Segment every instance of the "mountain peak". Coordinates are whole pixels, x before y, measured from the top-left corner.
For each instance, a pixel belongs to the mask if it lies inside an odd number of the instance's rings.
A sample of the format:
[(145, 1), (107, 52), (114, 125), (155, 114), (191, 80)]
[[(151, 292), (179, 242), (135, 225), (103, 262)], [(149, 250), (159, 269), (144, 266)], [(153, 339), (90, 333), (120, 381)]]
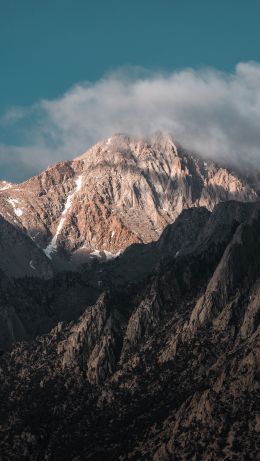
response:
[(228, 200), (249, 201), (258, 201), (258, 195), (246, 180), (226, 169), (188, 153), (175, 143), (171, 134), (159, 131), (146, 138), (118, 133), (96, 144), (80, 157), (68, 162), (61, 162), (28, 181), (14, 187), (4, 184), (0, 194), (0, 202), (1, 212), (5, 219), (26, 232), (51, 260), (56, 254), (74, 263), (83, 259), (91, 261), (93, 257), (104, 253), (108, 258), (115, 257), (133, 243), (146, 243), (157, 240), (167, 224), (174, 222), (184, 208), (204, 206), (211, 211), (217, 203)]
[(149, 136), (143, 136), (131, 135), (124, 133), (115, 133), (110, 137), (104, 140), (97, 143), (81, 155), (74, 160), (82, 160), (91, 155), (97, 150), (102, 152), (117, 153), (127, 153), (125, 152), (130, 151), (138, 153), (138, 151), (146, 149), (147, 152), (157, 151), (164, 152), (169, 150), (177, 155), (177, 148), (172, 135), (169, 132), (158, 131)]

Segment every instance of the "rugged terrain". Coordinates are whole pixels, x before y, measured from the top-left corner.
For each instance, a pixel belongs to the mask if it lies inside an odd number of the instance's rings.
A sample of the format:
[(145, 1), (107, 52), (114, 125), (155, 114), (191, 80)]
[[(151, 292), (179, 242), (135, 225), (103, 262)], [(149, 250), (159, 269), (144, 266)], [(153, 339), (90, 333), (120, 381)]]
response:
[[(4, 219), (27, 234), (37, 247), (43, 250), (54, 266), (56, 270), (70, 269), (92, 258), (108, 259), (115, 256), (134, 243), (147, 243), (158, 239), (166, 225), (173, 222), (182, 210), (195, 206), (204, 206), (211, 211), (217, 203), (228, 200), (253, 201), (258, 199), (257, 188), (253, 182), (211, 161), (202, 160), (194, 154), (185, 152), (181, 147), (176, 145), (170, 135), (159, 133), (148, 139), (140, 139), (120, 134), (95, 145), (84, 154), (72, 161), (58, 163), (40, 174), (20, 184), (0, 183), (0, 213)], [(32, 260), (32, 265), (39, 267), (39, 261)]]
[(74, 160), (59, 163), (19, 185), (0, 181), (0, 461), (36, 460), (63, 461), (103, 460), (204, 461), (256, 460), (259, 452), (260, 419), (257, 406), (259, 391), (260, 210), (258, 173), (243, 175), (187, 152), (169, 136), (160, 133), (148, 139), (139, 139), (119, 134), (99, 143)]
[[(130, 246), (125, 253), (113, 261), (81, 266), (81, 272), (56, 275), (52, 280), (53, 285), (62, 287), (67, 308), (67, 319), (57, 323), (51, 331), (32, 340), (15, 343), (0, 359), (1, 407), (0, 420), (1, 460), (152, 460), (156, 461), (183, 460), (256, 460), (259, 452), (259, 439), (260, 421), (257, 407), (259, 388), (260, 210), (260, 204), (229, 201), (216, 206), (212, 212), (200, 207), (182, 211), (178, 218), (166, 228), (157, 242)], [(86, 298), (86, 306), (71, 295), (75, 286), (82, 291), (89, 284), (95, 287), (94, 302)], [(61, 316), (59, 295), (52, 302), (51, 318)], [(51, 284), (50, 280), (33, 279), (36, 289), (31, 289), (33, 298), (41, 285)], [(16, 285), (24, 290), (23, 280), (15, 280)], [(68, 322), (69, 310), (74, 311), (74, 319)], [(42, 295), (38, 302), (42, 307)]]

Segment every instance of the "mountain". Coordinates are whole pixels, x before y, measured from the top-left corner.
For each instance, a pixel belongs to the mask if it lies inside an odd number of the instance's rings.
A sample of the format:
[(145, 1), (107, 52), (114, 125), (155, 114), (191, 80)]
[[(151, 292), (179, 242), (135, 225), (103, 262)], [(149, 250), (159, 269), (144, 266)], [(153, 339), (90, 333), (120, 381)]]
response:
[(256, 405), (259, 389), (260, 210), (258, 173), (242, 175), (210, 161), (203, 160), (174, 143), (171, 136), (159, 133), (148, 139), (140, 139), (119, 134), (99, 143), (72, 161), (61, 162), (19, 185), (0, 181), (0, 457), (4, 461), (37, 460), (54, 461), (109, 460), (196, 461), (257, 460), (260, 423)]
[(27, 234), (17, 227), (11, 224), (0, 215), (0, 269), (5, 272), (8, 276), (15, 277), (33, 277), (50, 278), (53, 274), (52, 266), (49, 260), (39, 247), (38, 248), (28, 236)]
[[(152, 242), (148, 244), (132, 244), (119, 258), (106, 261), (99, 259), (82, 266), (79, 272), (60, 272), (45, 280), (40, 276), (36, 277), (34, 272), (29, 275), (28, 270), (32, 271), (26, 254), (25, 265), (28, 277), (15, 277), (2, 273), (0, 289), (0, 349), (7, 349), (14, 341), (34, 339), (37, 335), (46, 333), (61, 321), (69, 321), (77, 319), (87, 307), (92, 305), (104, 291), (114, 288), (124, 290), (126, 286), (141, 282), (151, 274), (163, 256), (174, 255), (189, 242), (190, 238), (201, 229), (210, 212), (203, 208), (198, 210), (194, 209), (184, 211), (181, 220), (176, 220), (174, 224), (166, 228), (158, 242)], [(196, 211), (196, 220), (192, 219)], [(5, 259), (8, 263), (8, 252)], [(171, 241), (174, 234), (174, 243)]]
[(258, 200), (258, 194), (250, 182), (239, 175), (210, 161), (203, 160), (193, 154), (185, 152), (181, 147), (176, 145), (170, 135), (159, 133), (146, 140), (119, 134), (95, 145), (84, 154), (72, 161), (62, 162), (21, 184), (0, 183), (0, 214), (8, 221), (26, 233), (44, 252), (58, 270), (68, 267), (72, 267), (95, 258), (106, 260), (116, 256), (134, 243), (147, 243), (158, 239), (166, 225), (174, 221), (183, 210), (195, 206), (204, 206), (211, 211), (217, 203), (228, 200), (253, 201)]
[[(2, 460), (34, 459), (57, 460), (152, 460), (156, 461), (185, 460), (256, 460), (258, 451), (257, 444), (260, 427), (256, 404), (259, 387), (257, 376), (259, 372), (260, 204), (229, 201), (216, 206), (212, 212), (200, 207), (183, 210), (175, 222), (167, 227), (157, 242), (130, 246), (120, 258), (92, 266), (103, 286), (92, 305), (88, 305), (74, 320), (60, 322), (47, 334), (37, 336), (34, 340), (17, 343), (1, 356), (0, 373), (2, 399), (0, 435)], [(72, 275), (80, 278), (83, 287), (93, 272), (85, 265), (82, 273)], [(63, 291), (71, 285), (71, 279), (58, 278)], [(137, 277), (133, 274), (135, 263), (142, 267)], [(51, 282), (38, 279), (41, 284)]]

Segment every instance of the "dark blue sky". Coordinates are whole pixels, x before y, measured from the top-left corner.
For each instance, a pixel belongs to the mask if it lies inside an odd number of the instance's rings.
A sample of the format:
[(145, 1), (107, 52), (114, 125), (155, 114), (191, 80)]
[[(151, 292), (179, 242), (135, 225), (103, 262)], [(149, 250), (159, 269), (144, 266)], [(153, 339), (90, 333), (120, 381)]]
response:
[(128, 65), (141, 66), (149, 70), (172, 70), (188, 67), (212, 66), (223, 71), (232, 71), (237, 62), (253, 60), (260, 61), (260, 0), (98, 0), (0, 0), (0, 80), (0, 116), (7, 109), (13, 106), (27, 106), (42, 98), (53, 98), (62, 94), (74, 84), (85, 80), (94, 81), (100, 78), (106, 73), (119, 67)]

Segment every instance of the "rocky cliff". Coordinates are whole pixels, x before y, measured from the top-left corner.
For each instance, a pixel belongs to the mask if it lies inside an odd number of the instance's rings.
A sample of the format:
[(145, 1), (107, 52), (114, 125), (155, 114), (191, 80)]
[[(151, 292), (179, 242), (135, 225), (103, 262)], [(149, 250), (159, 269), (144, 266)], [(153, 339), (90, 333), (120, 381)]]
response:
[[(0, 436), (2, 460), (40, 459), (51, 460), (152, 460), (156, 461), (185, 460), (257, 460), (260, 425), (256, 406), (258, 391), (259, 355), (260, 207), (259, 203), (243, 203), (231, 201), (216, 206), (212, 212), (200, 207), (182, 211), (174, 223), (167, 227), (157, 242), (132, 246), (120, 257), (109, 262), (83, 267), (81, 273), (59, 279), (63, 292), (75, 282), (96, 286), (95, 301), (84, 308), (80, 300), (68, 307), (67, 318), (62, 320), (47, 334), (38, 336), (33, 340), (14, 344), (10, 350), (2, 354), (0, 365), (0, 378), (2, 395)], [(68, 313), (80, 304), (80, 308), (72, 319)], [(53, 310), (59, 312), (59, 302), (52, 300)], [(138, 277), (133, 269), (137, 266)]]
[(106, 260), (117, 255), (133, 243), (147, 243), (158, 239), (166, 225), (173, 222), (182, 211), (191, 207), (205, 206), (210, 212), (217, 203), (228, 200), (251, 201), (258, 200), (258, 194), (248, 179), (244, 179), (239, 175), (210, 161), (204, 161), (194, 154), (185, 152), (181, 147), (176, 145), (171, 136), (160, 133), (147, 139), (141, 139), (119, 134), (95, 145), (81, 156), (72, 161), (62, 162), (21, 184), (0, 183), (0, 214), (8, 221), (23, 231), (44, 251), (48, 258), (54, 260), (57, 255), (55, 267), (59, 269), (66, 268), (61, 262), (65, 260), (73, 266), (94, 258)]
[(20, 185), (0, 181), (0, 455), (2, 461), (31, 460), (60, 461), (103, 460), (204, 461), (257, 460), (260, 423), (256, 405), (259, 388), (260, 210), (258, 173), (247, 177), (187, 152), (168, 135), (159, 133), (145, 140), (119, 134), (99, 143), (74, 160), (57, 164)]

